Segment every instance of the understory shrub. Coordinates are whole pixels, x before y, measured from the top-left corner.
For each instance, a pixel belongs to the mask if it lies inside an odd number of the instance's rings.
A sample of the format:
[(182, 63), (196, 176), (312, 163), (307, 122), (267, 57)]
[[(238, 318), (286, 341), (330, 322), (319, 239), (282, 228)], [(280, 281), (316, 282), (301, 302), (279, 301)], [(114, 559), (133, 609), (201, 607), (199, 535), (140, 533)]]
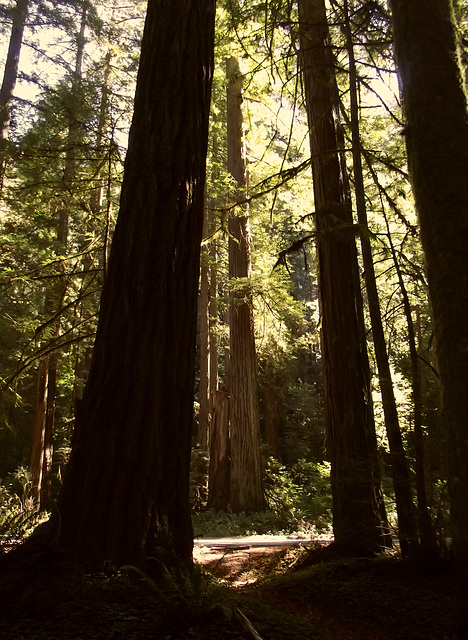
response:
[(7, 475), (0, 483), (0, 553), (5, 552), (28, 536), (37, 525), (48, 517), (47, 513), (39, 511), (32, 499), (30, 493), (32, 484), (29, 470), (21, 466), (15, 471)]
[[(320, 533), (331, 528), (331, 503), (330, 472), (329, 463), (314, 463), (300, 460), (288, 468), (275, 458), (270, 458), (265, 462), (264, 477), (265, 495), (267, 506), (265, 511), (247, 514), (243, 512), (235, 514), (230, 512), (198, 509), (194, 508), (193, 520), (195, 537), (210, 536), (216, 537), (273, 534), (288, 534), (297, 532), (312, 533)], [(192, 487), (192, 495), (199, 495)], [(192, 466), (192, 478), (196, 477)], [(203, 478), (203, 488), (207, 481)], [(199, 463), (198, 453), (196, 459)]]

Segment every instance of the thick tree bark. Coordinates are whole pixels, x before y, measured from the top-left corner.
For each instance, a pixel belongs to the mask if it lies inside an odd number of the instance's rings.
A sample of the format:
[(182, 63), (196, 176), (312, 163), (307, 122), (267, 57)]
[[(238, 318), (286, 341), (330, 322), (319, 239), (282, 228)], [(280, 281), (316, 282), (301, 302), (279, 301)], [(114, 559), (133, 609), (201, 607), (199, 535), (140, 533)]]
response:
[[(360, 240), (369, 313), (371, 321), (374, 348), (387, 437), (390, 454), (389, 456), (394, 487), (398, 520), (398, 533), (402, 555), (406, 555), (417, 546), (417, 532), (409, 469), (401, 432), (381, 314), (371, 245), (368, 235), (361, 233)], [(357, 89), (357, 75), (353, 41), (347, 0), (343, 6), (345, 14), (344, 28), (347, 44), (349, 65), (350, 101), (350, 118), (356, 207), (358, 222), (366, 230), (368, 225), (362, 162)]]
[(453, 551), (458, 564), (468, 568), (468, 282), (468, 128), (467, 103), (456, 38), (452, 0), (392, 0), (395, 47), (401, 82), (406, 123), (405, 132), (410, 172), (419, 220), (432, 308), (443, 400), (443, 417), (449, 436), (449, 483), (453, 529)]
[(147, 556), (157, 556), (160, 548), (176, 553), (184, 562), (191, 563), (193, 541), (189, 500), (189, 470), (193, 409), (194, 357), (198, 280), (204, 197), (205, 170), (214, 40), (214, 0), (149, 0), (119, 214), (101, 304), (100, 316), (90, 374), (76, 423), (71, 458), (58, 504), (58, 544), (76, 556), (96, 562), (108, 560), (118, 565), (125, 563), (141, 565)]
[[(247, 212), (236, 213), (229, 218), (229, 280), (241, 278), (245, 279), (245, 290), (240, 292), (234, 289), (230, 294), (229, 324), (230, 328), (229, 390), (230, 398), (231, 472), (230, 506), (233, 512), (262, 510), (264, 503), (260, 448), (260, 432), (255, 342), (252, 304), (248, 281), (251, 274), (250, 245), (250, 228)], [(231, 57), (227, 64), (228, 86), (227, 101), (228, 123), (228, 170), (236, 182), (239, 198), (246, 187), (246, 171), (245, 144), (243, 132), (242, 95), (242, 78), (237, 60)]]
[(377, 452), (359, 277), (349, 188), (343, 154), (339, 117), (339, 101), (324, 0), (299, 0), (301, 62), (310, 132), (319, 268), (319, 283), (322, 318), (322, 337), (324, 364), (325, 410), (328, 451), (330, 457), (333, 507), (333, 523), (336, 547), (344, 552), (359, 553), (385, 545), (384, 531), (385, 527), (377, 459)]

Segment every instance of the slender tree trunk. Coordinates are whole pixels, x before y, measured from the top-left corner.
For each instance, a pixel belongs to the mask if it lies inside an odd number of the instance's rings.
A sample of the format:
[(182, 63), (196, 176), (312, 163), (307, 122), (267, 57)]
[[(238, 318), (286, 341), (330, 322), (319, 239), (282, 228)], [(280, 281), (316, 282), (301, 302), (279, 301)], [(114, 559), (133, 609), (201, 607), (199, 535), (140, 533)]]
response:
[[(219, 260), (218, 249), (218, 240), (214, 236), (210, 242), (209, 292), (209, 330), (210, 352), (210, 369), (209, 373), (210, 387), (210, 412), (213, 413), (213, 394), (218, 390), (219, 380), (218, 345), (218, 324), (219, 320), (218, 295), (218, 264)], [(208, 209), (208, 230), (211, 235), (215, 234), (218, 222), (214, 213), (210, 206)], [(213, 142), (213, 156), (216, 161), (219, 151), (216, 137)], [(216, 178), (220, 176), (217, 170), (213, 177)], [(216, 205), (213, 201), (212, 205)]]
[(218, 368), (218, 303), (217, 299), (218, 295), (218, 269), (217, 264), (218, 258), (217, 241), (213, 240), (211, 244), (210, 255), (211, 259), (210, 272), (210, 302), (209, 306), (210, 350), (210, 371), (209, 375), (210, 383), (210, 411), (213, 411), (212, 403), (211, 399), (214, 392), (218, 390), (219, 375)]
[[(240, 292), (235, 289), (230, 292), (230, 361), (229, 382), (230, 398), (231, 474), (230, 505), (233, 512), (261, 510), (264, 505), (260, 447), (260, 433), (255, 342), (252, 304), (248, 281), (251, 273), (250, 250), (250, 231), (247, 213), (243, 211), (240, 215), (232, 215), (229, 220), (229, 279), (244, 279), (245, 289)], [(228, 123), (228, 169), (236, 182), (239, 196), (245, 195), (246, 179), (245, 143), (243, 133), (242, 96), (242, 78), (237, 60), (231, 57), (227, 63), (228, 86), (227, 101)]]
[(420, 360), (418, 356), (415, 330), (410, 301), (393, 242), (387, 217), (385, 215), (385, 221), (387, 228), (387, 234), (393, 259), (394, 266), (397, 274), (406, 322), (408, 335), (408, 343), (411, 367), (413, 411), (413, 428), (415, 452), (416, 485), (417, 501), (417, 515), (421, 550), (428, 560), (435, 557), (437, 553), (437, 541), (435, 531), (431, 521), (426, 489), (425, 470), (425, 452), (422, 422), (422, 394)]
[(8, 51), (4, 69), (3, 81), (0, 91), (0, 141), (7, 137), (10, 121), (13, 95), (17, 80), (20, 54), (22, 46), (23, 36), (28, 10), (29, 0), (17, 0), (16, 6), (14, 10), (12, 26)]
[(54, 447), (55, 423), (56, 387), (57, 381), (57, 361), (56, 356), (53, 352), (48, 359), (47, 392), (47, 399), (45, 411), (45, 423), (43, 449), (43, 464), (42, 479), (40, 487), (39, 502), (41, 510), (50, 510), (52, 507), (51, 493), (52, 475), (52, 467)]
[(46, 425), (45, 424), (47, 408), (48, 368), (48, 363), (45, 357), (40, 362), (37, 373), (36, 393), (33, 420), (33, 426), (29, 464), (32, 476), (31, 496), (36, 504), (40, 504), (40, 497), (43, 475), (45, 432)]
[(101, 310), (90, 374), (76, 422), (71, 456), (58, 506), (60, 517), (53, 521), (59, 528), (57, 543), (71, 554), (92, 561), (143, 565), (146, 556), (159, 557), (161, 548), (176, 555), (191, 565), (193, 541), (189, 499), (189, 470), (193, 413), (194, 357), (196, 330), (196, 309), (204, 198), (205, 169), (214, 41), (214, 0), (149, 0), (119, 212), (101, 304)]
[[(198, 304), (200, 323), (200, 347), (199, 388), (199, 426), (198, 441), (200, 445), (207, 447), (209, 443), (210, 425), (210, 338), (210, 312), (209, 308), (210, 300), (210, 285), (209, 276), (210, 270), (209, 259), (209, 255), (206, 247), (202, 247), (200, 277), (200, 292)], [(205, 206), (203, 225), (203, 239), (208, 238), (208, 208)]]
[(29, 0), (17, 0), (16, 6), (14, 10), (12, 26), (8, 51), (4, 69), (3, 81), (0, 91), (0, 194), (3, 187), (6, 157), (4, 145), (8, 135), (12, 109), (13, 96), (18, 76), (19, 61), (23, 38), (24, 31), (28, 10)]
[[(387, 436), (390, 451), (389, 455), (394, 486), (398, 520), (398, 533), (402, 555), (408, 555), (411, 546), (417, 545), (417, 531), (408, 464), (401, 433), (381, 314), (371, 244), (368, 236), (365, 232), (360, 234), (365, 283), (372, 330), (374, 347)], [(368, 229), (368, 224), (361, 152), (361, 140), (359, 126), (359, 110), (357, 96), (357, 79), (355, 55), (347, 0), (344, 0), (345, 26), (349, 64), (350, 100), (350, 116), (356, 207), (358, 222), (364, 229)]]
[(334, 536), (337, 548), (346, 553), (358, 553), (380, 548), (385, 544), (386, 523), (382, 517), (382, 497), (378, 469), (377, 452), (361, 295), (349, 189), (342, 149), (342, 135), (339, 122), (339, 103), (324, 0), (299, 0), (301, 62), (310, 132), (319, 268), (319, 283), (322, 317), (322, 338), (324, 362), (325, 416), (328, 450), (331, 462)]

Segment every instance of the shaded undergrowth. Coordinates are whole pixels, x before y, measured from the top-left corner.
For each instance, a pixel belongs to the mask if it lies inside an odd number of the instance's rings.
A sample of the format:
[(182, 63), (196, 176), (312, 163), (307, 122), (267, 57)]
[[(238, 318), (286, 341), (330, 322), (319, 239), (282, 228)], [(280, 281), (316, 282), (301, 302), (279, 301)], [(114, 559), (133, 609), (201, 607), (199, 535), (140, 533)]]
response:
[(454, 626), (457, 614), (457, 589), (450, 573), (441, 569), (425, 576), (414, 564), (395, 557), (344, 559), (325, 555), (321, 552), (289, 552), (284, 550), (274, 554), (252, 556), (248, 569), (257, 579), (246, 586), (235, 588), (217, 578), (216, 564), (207, 569), (198, 565), (192, 573), (166, 571), (164, 576), (153, 580), (137, 570), (87, 572), (81, 567), (49, 557), (43, 558), (15, 581), (22, 588), (9, 594), (8, 585), (4, 584), (1, 596), (0, 637), (4, 640), (36, 639), (63, 640), (69, 638), (103, 640), (109, 638), (179, 640), (194, 638), (215, 640), (221, 638), (247, 639), (254, 637), (252, 629), (264, 640), (451, 640), (456, 638)]

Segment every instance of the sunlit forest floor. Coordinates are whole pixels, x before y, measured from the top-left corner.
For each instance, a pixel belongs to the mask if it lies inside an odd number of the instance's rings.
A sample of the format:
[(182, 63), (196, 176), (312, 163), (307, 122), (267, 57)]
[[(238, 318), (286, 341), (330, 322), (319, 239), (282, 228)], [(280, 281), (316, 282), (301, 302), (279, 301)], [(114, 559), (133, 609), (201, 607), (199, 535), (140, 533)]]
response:
[(337, 558), (318, 549), (310, 551), (273, 548), (259, 548), (211, 552), (198, 550), (195, 555), (195, 571), (191, 577), (162, 570), (161, 578), (152, 580), (131, 567), (117, 571), (110, 567), (100, 573), (90, 573), (55, 558), (42, 558), (22, 569), (10, 585), (3, 583), (1, 593), (0, 640), (44, 639), (53, 640), (81, 639), (170, 640), (231, 638), (273, 640), (451, 640), (457, 638), (454, 628), (457, 611), (457, 588), (449, 572), (438, 566), (429, 571), (396, 557), (350, 559)]

